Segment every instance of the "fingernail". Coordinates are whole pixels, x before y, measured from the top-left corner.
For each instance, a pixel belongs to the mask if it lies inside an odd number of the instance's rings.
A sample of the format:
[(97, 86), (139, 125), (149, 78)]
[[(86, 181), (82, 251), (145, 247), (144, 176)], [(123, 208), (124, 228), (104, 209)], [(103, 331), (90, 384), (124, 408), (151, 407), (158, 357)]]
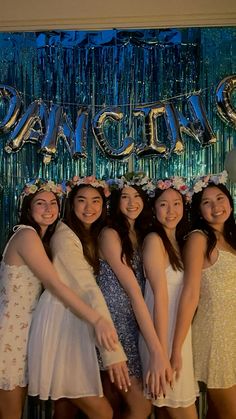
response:
[(128, 391), (127, 387), (124, 391), (127, 393)]

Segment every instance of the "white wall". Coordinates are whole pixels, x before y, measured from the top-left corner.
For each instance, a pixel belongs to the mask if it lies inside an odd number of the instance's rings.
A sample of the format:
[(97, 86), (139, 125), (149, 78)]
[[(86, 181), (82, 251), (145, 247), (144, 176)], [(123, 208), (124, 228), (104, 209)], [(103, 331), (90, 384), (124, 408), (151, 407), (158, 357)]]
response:
[(58, 29), (96, 29), (129, 28), (152, 28), (198, 26), (236, 26), (236, 0), (116, 0), (23, 0), (0, 0), (0, 31), (35, 30)]

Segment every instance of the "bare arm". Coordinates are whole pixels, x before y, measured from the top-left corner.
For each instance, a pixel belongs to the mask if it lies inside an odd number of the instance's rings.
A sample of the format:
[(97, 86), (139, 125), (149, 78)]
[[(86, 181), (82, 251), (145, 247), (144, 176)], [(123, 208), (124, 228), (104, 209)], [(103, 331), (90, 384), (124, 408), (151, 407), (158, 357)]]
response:
[(206, 238), (201, 232), (193, 232), (189, 237), (185, 246), (184, 253), (184, 285), (179, 304), (175, 331), (172, 350), (171, 362), (173, 370), (175, 370), (178, 378), (179, 372), (182, 366), (181, 353), (182, 346), (190, 326), (198, 304), (202, 270), (204, 262), (206, 247)]
[(110, 228), (106, 228), (102, 232), (99, 239), (101, 256), (111, 267), (130, 299), (134, 313), (149, 350), (151, 359), (149, 371), (146, 380), (150, 390), (154, 394), (158, 394), (163, 391), (165, 394), (166, 384), (166, 379), (167, 369), (169, 374), (171, 374), (168, 368), (169, 363), (164, 354), (160, 342), (158, 338), (151, 318), (143, 297), (140, 287), (132, 270), (129, 266), (122, 262), (120, 257), (121, 253), (121, 245), (120, 240), (116, 231)]
[(155, 233), (151, 233), (145, 239), (143, 247), (143, 260), (145, 272), (151, 286), (153, 293), (154, 300), (153, 319), (155, 328), (161, 344), (168, 357), (168, 296), (167, 283), (165, 271), (166, 266), (166, 256), (164, 247), (161, 238)]
[(46, 255), (42, 242), (36, 232), (30, 229), (23, 229), (17, 233), (17, 234), (12, 241), (8, 251), (17, 255), (18, 259), (24, 264), (27, 265), (34, 274), (50, 292), (56, 296), (65, 306), (70, 308), (75, 314), (90, 323), (94, 328), (100, 343), (109, 350), (115, 350), (117, 347), (118, 338), (115, 330), (111, 322), (103, 322), (103, 319), (100, 313), (84, 302), (76, 293), (63, 283), (53, 265)]

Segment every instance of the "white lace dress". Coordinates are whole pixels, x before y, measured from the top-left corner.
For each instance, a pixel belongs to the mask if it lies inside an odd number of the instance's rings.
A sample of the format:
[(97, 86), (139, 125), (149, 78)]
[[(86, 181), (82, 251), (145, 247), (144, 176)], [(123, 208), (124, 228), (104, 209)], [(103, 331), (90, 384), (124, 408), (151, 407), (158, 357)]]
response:
[(15, 227), (15, 232), (7, 244), (3, 254), (3, 258), (0, 268), (0, 388), (6, 390), (12, 390), (17, 386), (24, 387), (28, 384), (27, 361), (27, 347), (29, 330), (31, 322), (32, 314), (36, 306), (41, 292), (41, 283), (34, 275), (26, 265), (19, 266), (9, 265), (5, 263), (4, 258), (7, 249), (10, 242), (13, 238), (21, 229), (26, 228), (34, 229), (29, 226), (20, 225)]

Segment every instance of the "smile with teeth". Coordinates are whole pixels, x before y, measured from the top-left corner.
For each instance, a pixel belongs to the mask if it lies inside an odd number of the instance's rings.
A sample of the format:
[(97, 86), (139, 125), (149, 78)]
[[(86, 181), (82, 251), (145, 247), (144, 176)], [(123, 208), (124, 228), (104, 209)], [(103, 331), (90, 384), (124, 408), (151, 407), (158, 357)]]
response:
[(220, 212), (213, 213), (213, 216), (219, 216), (223, 214), (223, 211), (218, 211)]

